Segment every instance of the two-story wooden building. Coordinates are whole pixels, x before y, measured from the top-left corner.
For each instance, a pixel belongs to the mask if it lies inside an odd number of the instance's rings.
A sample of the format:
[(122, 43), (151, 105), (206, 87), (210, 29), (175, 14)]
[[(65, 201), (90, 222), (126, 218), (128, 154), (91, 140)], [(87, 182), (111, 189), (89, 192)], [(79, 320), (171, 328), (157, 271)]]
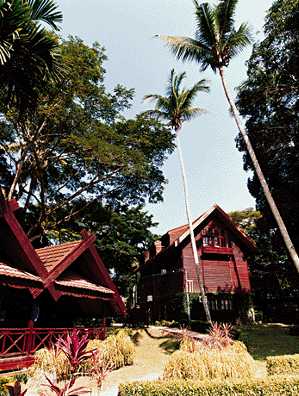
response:
[(189, 228), (185, 225), (170, 230), (157, 241), (150, 251), (145, 252), (144, 262), (141, 264), (138, 285), (134, 294), (133, 309), (139, 311), (139, 315), (146, 321), (178, 319), (204, 319), (203, 309), (199, 295), (199, 277), (202, 279), (205, 291), (208, 297), (212, 320), (236, 320), (246, 310), (250, 289), (248, 266), (246, 259), (246, 254), (254, 252), (255, 247), (253, 242), (235, 225), (227, 214), (219, 206), (215, 205), (193, 222), (193, 226), (200, 262), (199, 268), (195, 265), (192, 251)]

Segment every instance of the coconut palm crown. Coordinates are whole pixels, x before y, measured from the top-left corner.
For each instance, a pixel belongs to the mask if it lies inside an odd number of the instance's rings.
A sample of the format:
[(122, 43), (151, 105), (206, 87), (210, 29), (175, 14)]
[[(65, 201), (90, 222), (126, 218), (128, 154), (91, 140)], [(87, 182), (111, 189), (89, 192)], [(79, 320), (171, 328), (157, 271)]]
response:
[(186, 76), (185, 72), (178, 74), (172, 68), (166, 90), (166, 96), (158, 95), (154, 94), (145, 96), (144, 99), (148, 99), (156, 102), (155, 109), (147, 111), (147, 113), (160, 119), (168, 121), (168, 123), (176, 132), (181, 129), (183, 122), (189, 121), (206, 111), (201, 108), (192, 106), (195, 98), (199, 92), (209, 92), (209, 88), (205, 79), (200, 80), (189, 89), (182, 87), (182, 83)]
[(58, 39), (44, 28), (44, 24), (49, 25), (53, 30), (58, 30), (58, 25), (62, 20), (62, 14), (58, 9), (54, 0), (0, 0), (0, 88), (3, 93), (5, 105), (15, 102), (19, 105), (21, 101), (23, 105), (28, 104), (34, 95), (34, 91), (37, 86), (43, 86), (43, 82), (47, 79), (59, 79), (62, 73), (59, 60), (58, 49)]
[(236, 29), (234, 26), (235, 23), (234, 18), (236, 7), (238, 0), (222, 0), (214, 7), (206, 3), (199, 4), (197, 0), (194, 0), (196, 24), (195, 38), (172, 36), (160, 36), (169, 46), (177, 58), (186, 61), (196, 61), (201, 65), (201, 69), (205, 70), (210, 66), (215, 73), (220, 68), (228, 66), (231, 59), (242, 51), (251, 41), (250, 29), (247, 23), (243, 23)]

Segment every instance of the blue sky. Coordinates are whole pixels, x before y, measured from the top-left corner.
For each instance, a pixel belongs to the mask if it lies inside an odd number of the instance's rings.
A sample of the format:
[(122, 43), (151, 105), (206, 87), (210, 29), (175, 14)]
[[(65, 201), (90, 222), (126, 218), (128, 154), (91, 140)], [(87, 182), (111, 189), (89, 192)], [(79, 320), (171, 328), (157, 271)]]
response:
[[(191, 84), (202, 78), (210, 80), (211, 93), (198, 96), (197, 105), (207, 109), (208, 113), (185, 125), (181, 137), (182, 147), (185, 160), (190, 190), (191, 205), (193, 217), (197, 217), (214, 203), (218, 203), (226, 211), (241, 209), (254, 206), (254, 201), (247, 189), (247, 175), (243, 169), (242, 156), (235, 147), (236, 128), (227, 110), (227, 106), (218, 77), (209, 71), (201, 74), (196, 64), (184, 64), (176, 60), (160, 40), (152, 37), (156, 34), (184, 35), (193, 36), (194, 30), (193, 4), (191, 0), (57, 0), (65, 18), (61, 29), (63, 35), (77, 35), (89, 44), (96, 40), (105, 47), (108, 58), (106, 65), (107, 74), (105, 83), (109, 90), (119, 83), (136, 90), (136, 97), (130, 115), (143, 111), (149, 106), (142, 102), (143, 95), (151, 93), (164, 93), (166, 83), (170, 70), (174, 67), (177, 72), (187, 71), (186, 85)], [(164, 202), (153, 205), (147, 205), (147, 210), (154, 215), (154, 220), (160, 224), (154, 231), (160, 233), (186, 222), (181, 179), (176, 151), (166, 162), (163, 170), (168, 182), (165, 188)], [(272, 0), (240, 0), (236, 16), (237, 24), (244, 20), (250, 24), (255, 39), (261, 40), (266, 10), (272, 5)], [(250, 57), (251, 47), (232, 62), (227, 72), (227, 79), (232, 91), (246, 78), (246, 60)]]

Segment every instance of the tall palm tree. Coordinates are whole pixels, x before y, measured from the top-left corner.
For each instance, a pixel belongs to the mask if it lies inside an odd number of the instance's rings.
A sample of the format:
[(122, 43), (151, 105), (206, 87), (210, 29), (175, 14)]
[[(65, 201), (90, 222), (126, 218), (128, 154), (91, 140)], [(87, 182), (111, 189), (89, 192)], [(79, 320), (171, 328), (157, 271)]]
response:
[(34, 92), (37, 87), (42, 85), (46, 79), (54, 78), (58, 79), (61, 73), (57, 51), (58, 45), (58, 41), (56, 37), (48, 32), (40, 23), (46, 24), (55, 30), (58, 30), (58, 25), (62, 20), (62, 14), (58, 10), (54, 0), (0, 0), (0, 87), (4, 100), (4, 106), (15, 102), (19, 106), (27, 105), (34, 96)]
[(299, 259), (286, 227), (273, 198), (265, 177), (262, 171), (248, 135), (242, 124), (239, 113), (229, 91), (225, 78), (225, 67), (229, 66), (231, 59), (242, 51), (251, 41), (250, 29), (246, 23), (242, 23), (236, 30), (234, 16), (238, 0), (220, 0), (217, 5), (211, 6), (207, 3), (199, 4), (197, 0), (194, 0), (196, 23), (196, 30), (194, 38), (173, 36), (160, 36), (169, 46), (176, 57), (185, 61), (195, 61), (201, 66), (201, 70), (205, 70), (209, 67), (216, 73), (218, 72), (230, 108), (238, 129), (243, 138), (268, 203), (279, 228), (289, 254), (293, 261), (298, 272), (299, 272)]
[(149, 114), (163, 120), (167, 121), (175, 133), (178, 152), (182, 176), (185, 201), (185, 207), (190, 233), (192, 249), (195, 263), (200, 292), (207, 320), (211, 323), (211, 318), (207, 299), (204, 288), (203, 281), (199, 271), (199, 259), (195, 239), (192, 221), (187, 180), (179, 136), (184, 122), (189, 121), (198, 116), (204, 112), (202, 108), (192, 106), (197, 94), (201, 92), (209, 92), (209, 88), (205, 79), (199, 81), (189, 89), (181, 87), (182, 83), (186, 76), (186, 72), (176, 75), (172, 68), (166, 90), (166, 96), (156, 95), (146, 95), (144, 99), (154, 100), (156, 102), (155, 109), (147, 112)]

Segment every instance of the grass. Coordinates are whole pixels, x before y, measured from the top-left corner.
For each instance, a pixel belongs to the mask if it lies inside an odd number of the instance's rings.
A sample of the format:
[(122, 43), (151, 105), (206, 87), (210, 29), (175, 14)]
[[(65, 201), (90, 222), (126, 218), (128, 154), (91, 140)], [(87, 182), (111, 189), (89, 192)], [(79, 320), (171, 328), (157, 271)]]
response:
[(258, 325), (247, 327), (242, 327), (241, 332), (240, 341), (244, 342), (253, 358), (259, 361), (264, 361), (267, 356), (273, 356), (299, 353), (299, 336), (291, 336), (288, 334), (289, 326), (280, 324), (265, 324), (263, 325)]

